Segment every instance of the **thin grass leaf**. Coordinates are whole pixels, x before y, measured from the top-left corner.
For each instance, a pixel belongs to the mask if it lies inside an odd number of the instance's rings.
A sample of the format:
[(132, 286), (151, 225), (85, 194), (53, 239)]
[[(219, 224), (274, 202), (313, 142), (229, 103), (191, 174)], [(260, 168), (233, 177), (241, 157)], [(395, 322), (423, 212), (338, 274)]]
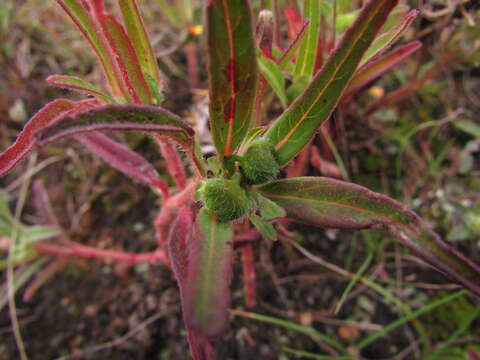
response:
[(306, 0), (304, 4), (304, 12), (303, 17), (310, 20), (309, 26), (305, 37), (302, 41), (296, 62), (294, 73), (295, 77), (306, 76), (309, 80), (314, 74), (314, 69), (317, 56), (317, 50), (320, 27), (320, 20), (321, 16), (320, 7), (320, 1), (316, 0)]
[(363, 56), (361, 61), (360, 66), (362, 66), (383, 52), (393, 44), (401, 35), (405, 30), (413, 21), (417, 16), (420, 12), (417, 10), (412, 10), (395, 26), (379, 36), (375, 40)]
[(315, 339), (319, 340), (342, 352), (345, 350), (341, 344), (335, 340), (315, 330), (313, 327), (300, 325), (294, 322), (270, 316), (255, 313), (251, 312), (247, 312), (240, 310), (231, 310), (231, 313), (236, 316), (241, 316), (246, 318), (255, 320), (274, 325), (280, 326), (290, 331), (303, 334)]
[(47, 81), (51, 84), (57, 87), (69, 89), (79, 91), (79, 92), (93, 96), (105, 103), (115, 103), (115, 100), (108, 95), (101, 91), (93, 85), (86, 81), (80, 78), (72, 76), (62, 75), (52, 75), (47, 78)]
[(338, 102), (355, 71), (364, 53), (372, 42), (391, 11), (398, 2), (394, 0), (376, 0), (368, 3), (363, 9), (356, 21), (347, 31), (342, 40), (321, 70), (317, 73), (309, 86), (271, 126), (266, 135), (275, 146), (278, 160), (280, 165), (284, 165), (300, 152), (313, 136), (317, 128), (328, 118)]
[(402, 325), (412, 320), (417, 318), (422, 315), (433, 310), (438, 307), (456, 299), (467, 294), (467, 291), (462, 290), (446, 296), (438, 300), (429, 303), (424, 305), (417, 310), (387, 325), (383, 329), (368, 336), (359, 342), (353, 347), (356, 349), (361, 350), (369, 345), (379, 338), (380, 338)]
[(447, 350), (449, 346), (466, 331), (468, 330), (473, 322), (480, 314), (480, 306), (477, 306), (473, 312), (464, 317), (456, 330), (443, 342), (441, 346), (437, 348), (422, 359), (425, 360), (431, 360), (440, 359), (443, 352)]
[(414, 41), (399, 47), (378, 59), (371, 62), (360, 68), (354, 76), (345, 92), (345, 96), (353, 94), (400, 63), (407, 58), (413, 53), (419, 49), (422, 45), (419, 41)]
[(86, 10), (82, 5), (79, 0), (56, 0), (56, 1), (70, 17), (94, 51), (102, 66), (103, 71), (112, 90), (113, 96), (120, 96), (121, 94), (120, 88), (115, 76), (115, 72), (112, 64), (109, 59), (108, 53), (98, 34), (98, 29), (96, 29), (94, 24), (91, 20)]
[(160, 89), (162, 88), (160, 74), (156, 59), (154, 55), (150, 40), (142, 18), (137, 0), (119, 0), (119, 5), (123, 16), (125, 27), (134, 47), (144, 73), (147, 73), (158, 85)]
[(190, 250), (188, 273), (184, 301), (185, 321), (187, 325), (200, 334), (209, 338), (215, 338), (220, 336), (226, 331), (228, 324), (228, 309), (230, 302), (230, 292), (229, 287), (231, 278), (233, 255), (233, 231), (230, 224), (219, 222), (217, 217), (204, 208), (199, 212)]
[(209, 0), (207, 7), (207, 25), (208, 63), (210, 103), (210, 122), (214, 143), (220, 156), (228, 156), (233, 154), (250, 128), (255, 100), (257, 77), (256, 47), (253, 30), (251, 13), (248, 0)]
[(376, 193), (358, 185), (328, 178), (318, 177), (302, 177), (275, 181), (261, 186), (257, 190), (264, 196), (274, 201), (286, 210), (288, 218), (301, 222), (325, 228), (333, 228), (353, 230), (358, 230), (376, 227), (385, 227), (416, 255), (455, 281), (476, 294), (480, 296), (480, 267), (441, 240), (416, 214), (400, 203), (386, 196)]
[(294, 355), (303, 359), (307, 359), (328, 360), (353, 360), (354, 358), (352, 355), (338, 356), (321, 355), (301, 350), (292, 349), (288, 347), (283, 347), (282, 350), (287, 353)]

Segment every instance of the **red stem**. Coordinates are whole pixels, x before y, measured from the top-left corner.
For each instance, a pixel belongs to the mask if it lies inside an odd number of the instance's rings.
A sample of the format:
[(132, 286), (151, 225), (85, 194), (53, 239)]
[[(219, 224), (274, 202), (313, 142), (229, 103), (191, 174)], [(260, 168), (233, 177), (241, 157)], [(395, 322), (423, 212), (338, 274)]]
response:
[(155, 136), (160, 148), (160, 152), (166, 161), (167, 165), (167, 169), (169, 173), (172, 177), (180, 189), (185, 189), (187, 181), (183, 165), (174, 145), (171, 144), (167, 138), (160, 136)]
[(255, 273), (253, 247), (251, 243), (247, 243), (246, 245), (241, 248), (242, 254), (242, 262), (243, 278), (246, 304), (248, 308), (253, 308), (256, 304), (256, 296)]
[(42, 243), (44, 244), (35, 244), (36, 250), (44, 254), (67, 256), (77, 256), (90, 259), (109, 259), (111, 260), (128, 262), (132, 264), (145, 263), (158, 263), (160, 262), (169, 265), (168, 257), (163, 249), (158, 249), (152, 252), (144, 253), (131, 253), (119, 251), (107, 250), (83, 245), (76, 243), (66, 243), (69, 245), (59, 245)]

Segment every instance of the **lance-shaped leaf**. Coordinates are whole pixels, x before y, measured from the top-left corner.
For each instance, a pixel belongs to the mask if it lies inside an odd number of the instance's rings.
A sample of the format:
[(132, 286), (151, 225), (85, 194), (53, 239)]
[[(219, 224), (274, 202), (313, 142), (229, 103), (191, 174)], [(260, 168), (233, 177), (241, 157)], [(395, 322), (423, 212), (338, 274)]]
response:
[(194, 237), (190, 246), (190, 253), (186, 289), (184, 301), (185, 321), (189, 327), (200, 334), (212, 339), (221, 336), (226, 330), (228, 323), (228, 309), (230, 302), (230, 292), (229, 287), (231, 278), (233, 254), (233, 231), (230, 224), (217, 221), (217, 217), (204, 208), (198, 213)]
[(309, 80), (314, 74), (314, 69), (317, 56), (318, 39), (320, 30), (320, 20), (321, 16), (320, 9), (320, 1), (316, 0), (305, 0), (304, 7), (304, 18), (308, 18), (310, 22), (306, 35), (302, 42), (296, 63), (295, 72), (295, 77), (306, 76)]
[(419, 14), (419, 10), (412, 10), (399, 20), (399, 23), (394, 26), (390, 29), (379, 36), (378, 36), (367, 51), (363, 56), (360, 66), (366, 63), (380, 54), (386, 49), (390, 47), (400, 36)]
[(396, 48), (396, 49), (374, 61), (370, 62), (359, 69), (352, 79), (345, 93), (346, 96), (351, 95), (369, 83), (382, 75), (397, 65), (408, 57), (422, 46), (421, 42), (417, 41), (414, 41)]
[(282, 51), (280, 56), (278, 58), (277, 62), (281, 70), (285, 69), (287, 65), (293, 57), (299, 47), (302, 43), (303, 40), (306, 35), (307, 31), (310, 21), (309, 19), (305, 19), (298, 32), (286, 48)]
[(36, 146), (43, 146), (62, 137), (102, 130), (115, 130), (148, 132), (169, 137), (191, 153), (193, 153), (193, 129), (187, 124), (173, 114), (161, 108), (147, 105), (107, 105), (90, 108), (90, 103), (80, 102), (76, 103), (68, 100), (60, 99), (50, 103), (37, 113), (26, 125), (13, 144), (5, 152), (0, 154), (0, 176), (9, 171), (20, 161)]
[(108, 53), (98, 34), (98, 33), (87, 12), (87, 9), (81, 4), (79, 0), (56, 0), (57, 2), (71, 18), (86, 40), (87, 40), (99, 59), (109, 84), (112, 89), (112, 92), (116, 97), (121, 95), (120, 89), (115, 76), (115, 72), (113, 66), (109, 59)]
[(273, 124), (266, 135), (274, 145), (280, 165), (284, 165), (303, 149), (314, 134), (316, 130), (329, 116), (338, 102), (355, 71), (364, 53), (372, 42), (390, 12), (396, 4), (397, 0), (372, 0), (364, 7), (356, 21), (347, 31), (341, 41), (324, 66), (315, 76), (309, 86)]
[(104, 134), (98, 133), (89, 134), (80, 136), (75, 138), (88, 148), (94, 154), (100, 157), (111, 166), (133, 179), (141, 183), (159, 188), (162, 192), (164, 197), (168, 197), (168, 188), (165, 183), (161, 180), (154, 166), (141, 156), (124, 145), (113, 140)]
[(334, 228), (354, 230), (364, 229), (379, 226), (385, 226), (418, 256), (470, 290), (480, 296), (480, 267), (442, 241), (434, 232), (430, 230), (416, 214), (397, 201), (358, 185), (329, 178), (317, 177), (301, 177), (275, 181), (261, 186), (258, 189), (262, 195), (272, 200), (285, 209), (288, 217), (297, 221), (325, 228)]
[[(178, 215), (171, 228), (168, 241), (168, 248), (172, 269), (179, 288), (181, 300), (182, 309), (185, 309), (185, 295), (189, 261), (189, 249), (192, 243), (194, 219), (194, 212), (189, 204), (180, 209)], [(190, 350), (194, 360), (207, 360), (211, 358), (209, 354), (211, 347), (209, 340), (195, 331), (186, 324), (187, 334)]]
[(117, 21), (113, 15), (97, 10), (95, 13), (95, 17), (101, 30), (101, 35), (107, 48), (110, 62), (115, 65), (114, 70), (117, 81), (123, 90), (123, 94), (129, 102), (148, 104), (153, 104), (153, 95), (141, 67), (140, 62), (134, 47), (123, 26)]
[(137, 0), (118, 0), (123, 17), (126, 29), (138, 56), (143, 71), (149, 75), (161, 87), (161, 81), (159, 69), (153, 51), (149, 37), (142, 18)]
[(60, 75), (52, 75), (47, 78), (47, 81), (53, 85), (58, 87), (63, 88), (74, 90), (93, 96), (106, 103), (115, 103), (115, 101), (109, 96), (98, 89), (93, 85), (86, 81), (80, 78), (72, 76)]
[(75, 103), (66, 99), (58, 99), (49, 103), (34, 115), (31, 119), (25, 126), (22, 132), (18, 136), (14, 144), (9, 147), (6, 151), (0, 154), (0, 177), (9, 171), (19, 162), (24, 158), (25, 158), (35, 145), (35, 135), (48, 125), (54, 119), (61, 114), (73, 109), (75, 107)]
[(210, 106), (210, 122), (215, 146), (221, 156), (228, 156), (233, 154), (250, 127), (255, 99), (257, 76), (256, 49), (253, 31), (251, 11), (247, 0), (209, 0), (207, 7), (207, 27), (208, 63)]
[(190, 126), (175, 115), (160, 107), (155, 106), (135, 104), (121, 105), (112, 105), (99, 106), (58, 117), (51, 122), (47, 127), (43, 128), (41, 132), (36, 135), (39, 146), (43, 146), (49, 143), (57, 140), (63, 137), (100, 130), (116, 130), (149, 132), (160, 135), (164, 135), (179, 143), (190, 145), (192, 144), (194, 131)]

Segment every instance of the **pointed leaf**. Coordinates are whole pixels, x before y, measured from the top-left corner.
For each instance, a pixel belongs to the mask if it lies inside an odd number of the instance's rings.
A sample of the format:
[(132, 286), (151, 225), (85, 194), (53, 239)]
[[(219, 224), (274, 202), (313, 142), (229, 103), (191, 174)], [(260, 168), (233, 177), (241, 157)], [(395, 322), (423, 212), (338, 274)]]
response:
[(9, 147), (6, 151), (0, 154), (0, 176), (2, 176), (12, 169), (16, 164), (25, 158), (35, 145), (35, 135), (42, 130), (59, 115), (69, 111), (75, 107), (75, 103), (69, 100), (63, 99), (58, 99), (49, 103), (33, 116), (29, 122), (25, 126), (22, 132), (18, 136), (14, 144)]
[(185, 149), (193, 154), (193, 129), (187, 124), (173, 114), (161, 108), (147, 105), (107, 105), (90, 108), (88, 103), (80, 102), (75, 103), (68, 100), (60, 99), (50, 103), (37, 113), (26, 125), (24, 129), (18, 136), (16, 142), (0, 155), (0, 177), (9, 171), (31, 151), (34, 146), (43, 146), (60, 138), (94, 131), (105, 130), (140, 131), (166, 136), (177, 142)]
[(95, 28), (95, 24), (90, 19), (86, 9), (82, 5), (79, 0), (56, 0), (57, 2), (71, 18), (84, 37), (89, 43), (96, 54), (101, 64), (106, 77), (111, 88), (114, 96), (119, 96), (121, 93), (115, 76), (115, 72), (113, 68), (113, 63), (110, 62), (108, 53), (98, 34), (98, 29)]
[(153, 134), (164, 135), (179, 143), (193, 146), (193, 130), (190, 126), (175, 115), (160, 107), (147, 105), (140, 105), (131, 104), (127, 105), (110, 105), (98, 106), (63, 116), (58, 117), (39, 133), (37, 135), (38, 145), (43, 146), (49, 143), (57, 140), (63, 137), (100, 130), (116, 130), (131, 131), (152, 132)]
[(215, 146), (221, 156), (228, 156), (233, 154), (249, 129), (254, 105), (257, 79), (256, 47), (253, 32), (251, 11), (247, 0), (209, 0), (207, 7), (207, 28), (208, 62), (210, 104), (210, 116), (211, 128)]
[(286, 107), (287, 103), (287, 99), (285, 91), (285, 80), (282, 73), (277, 64), (273, 61), (263, 57), (259, 57), (258, 62), (260, 71), (267, 81), (270, 86), (277, 96), (284, 107)]
[(98, 133), (86, 134), (75, 138), (88, 148), (94, 154), (98, 156), (114, 168), (120, 171), (129, 177), (143, 184), (157, 187), (162, 190), (163, 194), (168, 194), (168, 188), (160, 178), (159, 175), (153, 165), (141, 156), (124, 145), (113, 140), (104, 134)]
[(210, 338), (215, 338), (220, 336), (225, 332), (228, 325), (228, 309), (230, 302), (230, 292), (229, 287), (231, 278), (233, 254), (233, 231), (230, 224), (218, 222), (217, 218), (204, 208), (199, 212), (195, 229), (196, 233), (192, 241), (190, 253), (187, 281), (187, 286), (185, 294), (185, 320), (188, 325), (197, 332)]
[(360, 66), (366, 63), (380, 54), (394, 43), (419, 14), (419, 10), (412, 10), (401, 19), (398, 24), (376, 38), (369, 48), (363, 56)]
[(307, 88), (273, 124), (266, 135), (276, 147), (279, 164), (284, 165), (303, 149), (314, 134), (317, 128), (328, 118), (335, 107), (354, 73), (363, 55), (375, 37), (390, 12), (396, 4), (397, 0), (372, 0), (364, 8), (354, 24), (349, 28), (339, 44), (322, 69), (315, 76), (311, 83)]
[(47, 78), (47, 81), (53, 85), (62, 88), (70, 89), (78, 91), (93, 96), (106, 103), (115, 103), (115, 101), (109, 96), (98, 89), (93, 85), (86, 81), (80, 78), (72, 76), (62, 75), (52, 75)]
[(277, 62), (281, 70), (284, 70), (288, 64), (295, 54), (297, 49), (298, 49), (307, 33), (307, 31), (310, 21), (309, 19), (306, 19), (301, 26), (298, 32), (286, 48), (282, 52), (278, 58)]
[(376, 193), (358, 185), (328, 178), (318, 177), (302, 177), (275, 181), (261, 186), (258, 189), (262, 195), (269, 198), (285, 209), (288, 217), (297, 221), (325, 228), (335, 228), (355, 230), (381, 226), (385, 226), (418, 256), (476, 294), (480, 296), (480, 267), (445, 243), (432, 231), (423, 222), (416, 214), (400, 203), (386, 196)]
[(359, 69), (352, 79), (345, 93), (347, 96), (354, 93), (369, 83), (382, 75), (410, 56), (414, 52), (419, 49), (422, 45), (419, 41), (414, 41), (399, 47), (378, 59), (367, 64)]
[(140, 62), (134, 47), (123, 26), (110, 14), (98, 11), (95, 14), (102, 31), (103, 37), (108, 45), (108, 53), (111, 63), (115, 65), (114, 69), (117, 80), (121, 86), (127, 90), (122, 92), (130, 102), (149, 104), (153, 104), (153, 95), (143, 73)]
[(320, 20), (321, 16), (320, 9), (320, 1), (316, 0), (306, 0), (304, 4), (304, 12), (303, 17), (309, 19), (310, 23), (305, 37), (302, 42), (297, 58), (295, 70), (295, 77), (304, 76), (310, 79), (314, 74), (314, 69), (317, 56), (317, 50), (320, 27)]
[(161, 90), (161, 81), (160, 74), (156, 59), (154, 55), (150, 40), (142, 18), (137, 0), (119, 0), (119, 4), (123, 17), (127, 32), (134, 46), (144, 73), (147, 73), (158, 85)]
[(264, 220), (260, 217), (254, 214), (251, 214), (249, 218), (252, 223), (261, 235), (266, 239), (276, 239), (277, 237), (277, 233), (273, 225)]

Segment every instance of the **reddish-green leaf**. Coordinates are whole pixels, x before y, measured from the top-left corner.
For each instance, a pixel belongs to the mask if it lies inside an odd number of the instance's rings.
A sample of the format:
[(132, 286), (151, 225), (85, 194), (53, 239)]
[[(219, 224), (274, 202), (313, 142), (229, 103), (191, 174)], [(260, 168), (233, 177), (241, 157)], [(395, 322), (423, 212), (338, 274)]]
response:
[(250, 128), (255, 97), (257, 78), (256, 47), (253, 33), (251, 13), (248, 0), (209, 0), (207, 7), (207, 28), (208, 62), (210, 104), (210, 123), (215, 145), (220, 155), (225, 156), (232, 155)]
[(153, 103), (153, 95), (142, 70), (139, 59), (131, 40), (128, 36), (123, 26), (110, 14), (98, 11), (95, 12), (96, 18), (102, 31), (102, 35), (108, 47), (108, 53), (110, 61), (114, 66), (115, 75), (122, 89), (124, 95), (129, 102), (148, 104)]
[(115, 101), (109, 96), (101, 91), (93, 85), (82, 79), (77, 77), (72, 76), (60, 75), (52, 75), (47, 78), (47, 81), (53, 85), (58, 87), (65, 88), (78, 91), (93, 96), (106, 103), (115, 103)]
[(69, 15), (84, 37), (89, 43), (98, 57), (114, 96), (120, 96), (121, 94), (119, 86), (116, 79), (113, 67), (113, 63), (110, 62), (108, 53), (98, 34), (98, 29), (96, 29), (95, 25), (89, 17), (86, 9), (82, 5), (79, 0), (56, 0), (57, 2), (65, 11)]
[(75, 107), (75, 103), (69, 100), (63, 99), (58, 99), (49, 103), (33, 116), (29, 122), (25, 126), (22, 132), (18, 136), (14, 144), (9, 147), (6, 151), (0, 154), (0, 177), (9, 171), (19, 162), (26, 157), (35, 145), (35, 135), (42, 130), (59, 115), (71, 110)]
[(26, 125), (24, 129), (18, 136), (16, 142), (0, 155), (0, 176), (9, 171), (31, 151), (34, 146), (43, 146), (62, 137), (103, 130), (142, 131), (167, 136), (178, 143), (188, 151), (193, 154), (193, 129), (186, 123), (171, 113), (161, 108), (147, 105), (108, 105), (91, 107), (91, 103), (77, 102), (61, 99), (50, 103), (37, 113)]
[(359, 69), (352, 79), (345, 93), (347, 95), (354, 93), (369, 83), (382, 75), (410, 56), (414, 52), (419, 49), (422, 45), (419, 41), (414, 41), (399, 47), (376, 60), (369, 63)]
[(480, 267), (442, 241), (434, 232), (430, 230), (416, 214), (397, 201), (358, 185), (328, 178), (318, 177), (302, 177), (275, 181), (261, 186), (258, 189), (262, 195), (274, 201), (285, 209), (288, 217), (297, 221), (327, 228), (335, 228), (357, 230), (380, 226), (385, 226), (418, 256), (473, 292), (480, 296)]
[(280, 166), (284, 165), (303, 149), (314, 134), (317, 128), (328, 118), (338, 102), (355, 71), (364, 53), (372, 42), (390, 12), (397, 5), (398, 0), (373, 0), (366, 5), (353, 25), (349, 28), (321, 71), (317, 73), (309, 86), (274, 123), (266, 135), (275, 145)]
[(94, 133), (75, 137), (94, 154), (100, 157), (111, 166), (123, 173), (132, 179), (144, 184), (156, 187), (160, 189), (165, 197), (168, 197), (168, 188), (165, 183), (161, 180), (154, 166), (144, 158), (137, 153), (131, 150), (126, 146), (113, 140), (104, 134), (98, 133)]
[(158, 65), (152, 49), (151, 43), (142, 18), (137, 0), (119, 0), (120, 9), (121, 9), (126, 29), (129, 36), (134, 46), (142, 68), (144, 72), (150, 75), (161, 88), (161, 80)]
[(147, 105), (127, 104), (129, 105), (109, 105), (99, 106), (58, 117), (40, 132), (36, 136), (38, 140), (38, 145), (42, 146), (63, 137), (100, 130), (116, 130), (149, 132), (155, 134), (168, 136), (173, 140), (179, 143), (189, 145), (193, 145), (193, 137), (194, 131), (190, 126), (175, 115), (160, 107)]
[(219, 222), (214, 215), (204, 208), (199, 212), (195, 229), (196, 233), (190, 246), (190, 253), (188, 269), (187, 283), (184, 302), (185, 322), (195, 331), (210, 338), (216, 338), (224, 333), (228, 324), (228, 309), (230, 302), (230, 292), (229, 288), (231, 277), (233, 254), (233, 231), (230, 224)]
[(419, 12), (418, 10), (413, 10), (398, 19), (398, 23), (393, 26), (385, 32), (376, 38), (369, 48), (363, 56), (360, 66), (366, 63), (380, 54), (394, 43), (417, 16)]

